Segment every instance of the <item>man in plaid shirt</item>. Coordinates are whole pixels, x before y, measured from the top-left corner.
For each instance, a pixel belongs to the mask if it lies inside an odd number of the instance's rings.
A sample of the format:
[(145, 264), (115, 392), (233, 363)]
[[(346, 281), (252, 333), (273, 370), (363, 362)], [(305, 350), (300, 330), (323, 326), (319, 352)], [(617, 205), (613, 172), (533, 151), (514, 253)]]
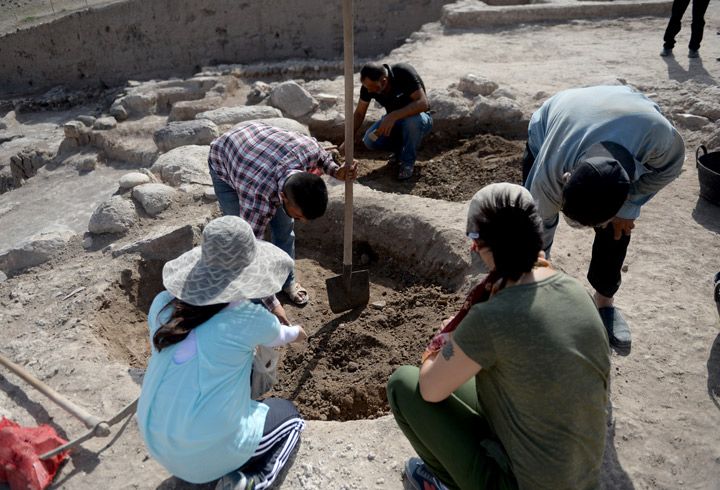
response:
[[(272, 243), (294, 257), (294, 219), (307, 220), (318, 218), (325, 213), (328, 198), (325, 182), (316, 174), (322, 172), (341, 180), (356, 177), (356, 165), (352, 166), (349, 172), (335, 163), (331, 155), (313, 138), (258, 122), (246, 122), (238, 125), (211, 143), (208, 161), (211, 176), (220, 207), (224, 215), (237, 215), (246, 220), (252, 227), (256, 236), (262, 239), (269, 223)], [(295, 303), (301, 305), (308, 302), (308, 293), (295, 280), (293, 270), (282, 288)], [(275, 297), (263, 301), (269, 309), (285, 320), (284, 311)]]

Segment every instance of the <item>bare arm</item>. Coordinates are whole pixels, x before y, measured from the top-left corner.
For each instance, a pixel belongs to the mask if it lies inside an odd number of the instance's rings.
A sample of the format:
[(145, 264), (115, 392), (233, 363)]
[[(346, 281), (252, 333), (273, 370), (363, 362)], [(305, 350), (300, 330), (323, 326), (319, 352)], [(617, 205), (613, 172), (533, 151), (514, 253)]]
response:
[(420, 372), (419, 385), (422, 398), (429, 402), (439, 402), (444, 400), (457, 389), (480, 371), (481, 366), (466, 355), (451, 337), (438, 354), (426, 360), (421, 367)]
[(393, 126), (398, 121), (405, 118), (422, 113), (429, 109), (429, 103), (424, 90), (418, 89), (410, 95), (412, 102), (404, 107), (387, 114), (384, 118), (377, 131), (379, 135), (389, 136)]

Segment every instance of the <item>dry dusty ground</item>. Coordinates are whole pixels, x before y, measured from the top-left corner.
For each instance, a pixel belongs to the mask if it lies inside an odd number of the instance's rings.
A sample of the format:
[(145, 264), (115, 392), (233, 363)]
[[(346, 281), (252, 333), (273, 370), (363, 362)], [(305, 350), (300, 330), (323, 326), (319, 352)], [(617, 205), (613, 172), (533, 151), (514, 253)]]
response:
[[(717, 313), (711, 299), (711, 277), (720, 267), (720, 210), (699, 198), (693, 150), (710, 134), (710, 128), (694, 131), (682, 129), (688, 147), (684, 173), (644, 208), (631, 244), (623, 286), (616, 299), (633, 326), (634, 345), (628, 356), (613, 355), (612, 401), (603, 479), (604, 488), (720, 488), (720, 339)], [(98, 246), (86, 253), (77, 239), (58, 260), (0, 284), (0, 321), (3, 326), (3, 351), (54, 387), (99, 414), (112, 414), (137, 395), (147, 351), (143, 308), (159, 286), (159, 264), (138, 264), (129, 257), (113, 259)], [(547, 95), (564, 88), (622, 78), (652, 94), (668, 113), (681, 112), (689, 96), (708, 97), (705, 88), (718, 86), (720, 41), (715, 32), (720, 25), (720, 4), (710, 3), (702, 59), (690, 61), (682, 56), (688, 32), (682, 31), (675, 59), (658, 58), (665, 20), (653, 18), (583, 22), (467, 32), (445, 32), (437, 25), (429, 26), (387, 59), (413, 62), (429, 87), (445, 87), (468, 72), (481, 74), (512, 90), (529, 112)], [(329, 313), (324, 296), (324, 279), (339, 272), (339, 250), (311, 250), (299, 247), (298, 275), (314, 296), (305, 309), (290, 308), (291, 318), (306, 326), (312, 337), (306, 346), (288, 348), (277, 392), (295, 399), (306, 417), (342, 420), (386, 414), (383, 384), (394, 365), (414, 363), (432, 331), (457, 306), (459, 297), (409, 273), (409, 263), (368, 255), (373, 281), (370, 300), (378, 306), (340, 316)], [(310, 423), (301, 453), (283, 488), (399, 488), (399, 466), (412, 452), (386, 416), (374, 421)], [(481, 176), (516, 181), (523, 143), (485, 135), (449, 148), (446, 143), (427, 145), (420, 159), (418, 176), (404, 184), (393, 183), (380, 155), (359, 154), (365, 164), (359, 181), (378, 189), (457, 201), (466, 199), (484, 183)], [(92, 440), (75, 454), (56, 480), (55, 488), (186, 488), (151, 461), (141, 443), (133, 423), (105, 450), (106, 441)], [(0, 376), (0, 412), (26, 425), (52, 423), (67, 436), (79, 435), (81, 427), (15, 378)], [(583, 279), (590, 250), (591, 234), (560, 226), (554, 252), (556, 266)], [(214, 209), (204, 202), (186, 202), (163, 218), (164, 225), (209, 219)], [(23, 188), (0, 197), (0, 204), (22, 194)], [(143, 228), (133, 231), (138, 237), (148, 232)], [(42, 219), (35, 211), (27, 220)], [(70, 297), (65, 296), (81, 287), (86, 288)]]

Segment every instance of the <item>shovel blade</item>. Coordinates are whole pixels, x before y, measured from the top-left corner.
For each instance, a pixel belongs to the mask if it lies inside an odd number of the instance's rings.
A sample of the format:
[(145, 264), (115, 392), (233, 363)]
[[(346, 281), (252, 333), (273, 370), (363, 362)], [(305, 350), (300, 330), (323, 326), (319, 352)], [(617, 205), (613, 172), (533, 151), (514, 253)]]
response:
[(351, 272), (348, 280), (346, 274), (326, 279), (326, 285), (330, 309), (334, 313), (339, 313), (353, 309), (359, 306), (366, 305), (369, 301), (369, 270), (356, 271)]

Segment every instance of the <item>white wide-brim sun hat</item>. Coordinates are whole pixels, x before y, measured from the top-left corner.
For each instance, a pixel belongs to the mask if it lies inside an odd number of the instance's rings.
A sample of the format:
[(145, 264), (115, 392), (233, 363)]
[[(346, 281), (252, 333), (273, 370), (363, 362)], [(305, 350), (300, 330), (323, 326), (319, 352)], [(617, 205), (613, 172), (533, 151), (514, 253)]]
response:
[(279, 292), (293, 268), (293, 259), (286, 253), (272, 244), (255, 238), (252, 228), (245, 220), (236, 216), (223, 216), (208, 223), (203, 232), (203, 241), (201, 245), (166, 263), (163, 269), (163, 283), (167, 291), (181, 301), (197, 306), (225, 303), (247, 299), (263, 298)]

